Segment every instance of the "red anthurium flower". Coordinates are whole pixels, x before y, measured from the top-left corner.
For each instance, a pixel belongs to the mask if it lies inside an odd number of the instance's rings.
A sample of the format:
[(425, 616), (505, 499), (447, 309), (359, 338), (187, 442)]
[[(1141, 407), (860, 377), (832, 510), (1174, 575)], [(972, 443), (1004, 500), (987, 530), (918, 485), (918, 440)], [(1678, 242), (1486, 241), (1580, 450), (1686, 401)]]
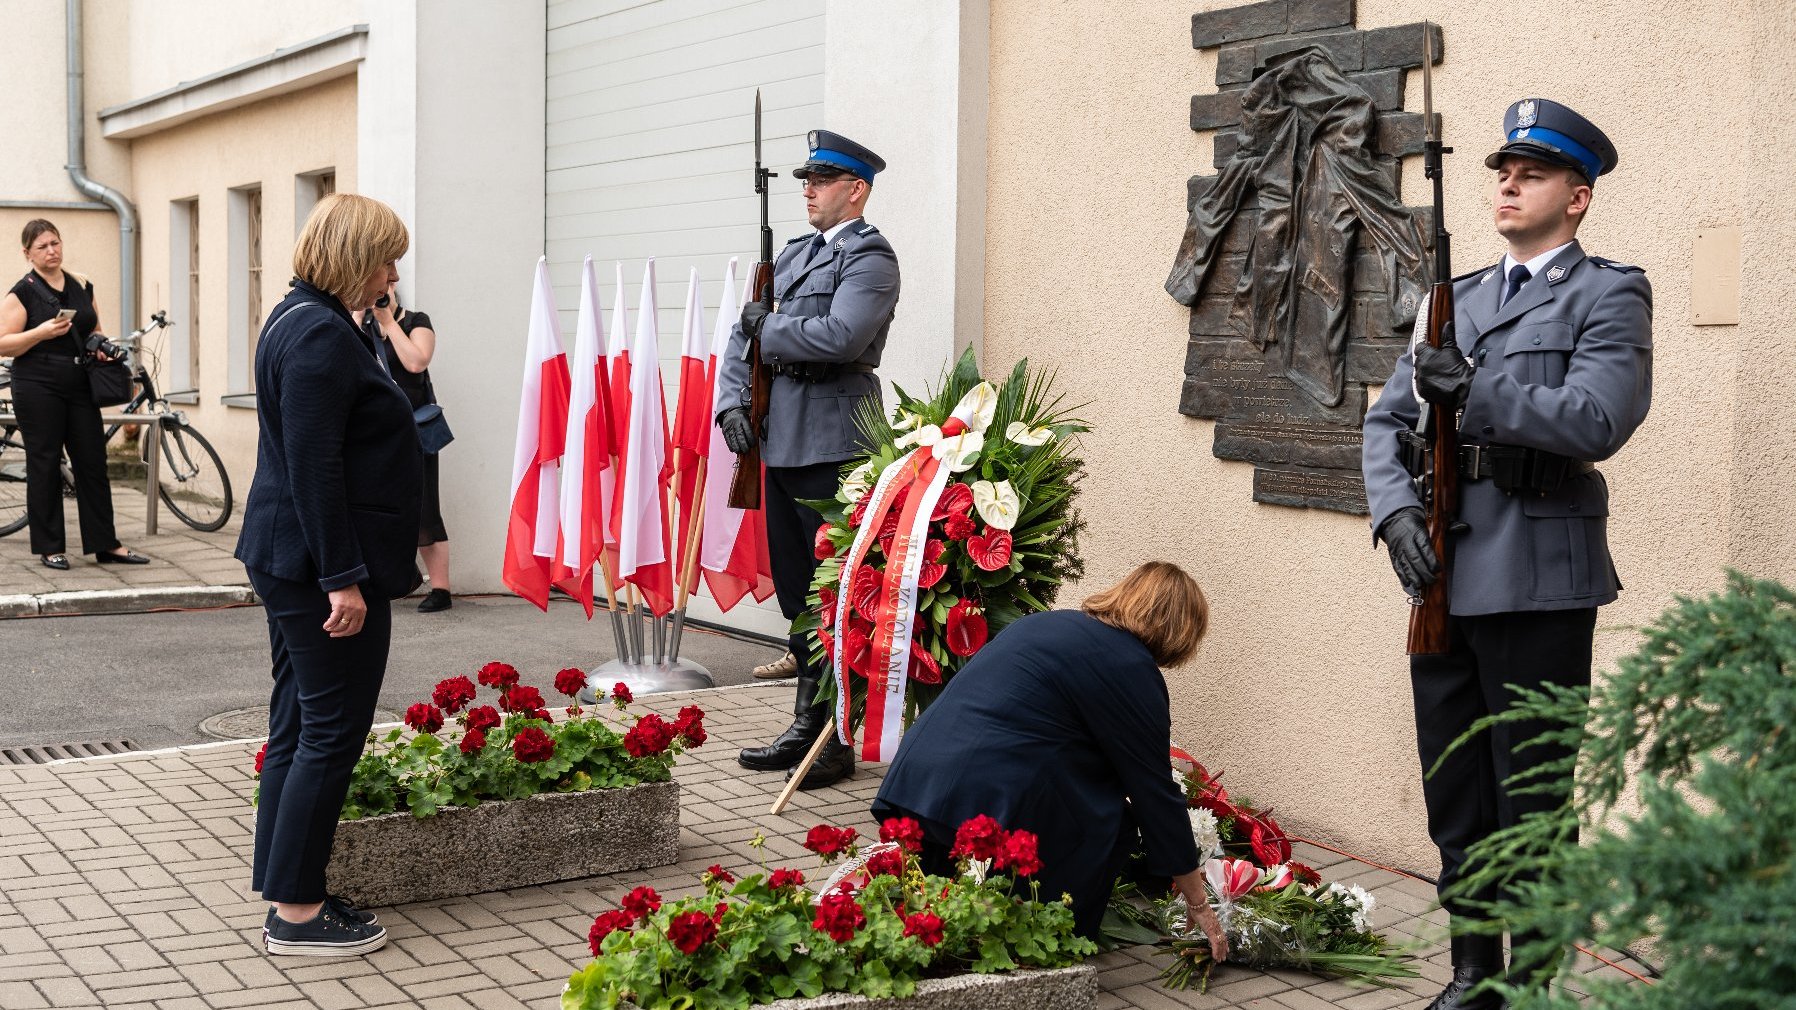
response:
[(488, 662), (477, 672), (477, 680), (482, 685), (502, 690), (518, 683), (519, 675), (515, 668), (502, 662)]
[(1224, 859), (1211, 859), (1204, 867), (1206, 881), (1221, 900), (1234, 902), (1252, 891), (1262, 876), (1260, 868), (1248, 860)]
[(826, 523), (818, 528), (814, 544), (814, 557), (818, 560), (827, 560), (836, 556), (836, 549), (829, 537), (831, 527)]
[(476, 689), (473, 683), (463, 675), (443, 679), (433, 690), (432, 701), (448, 715), (455, 715), (476, 697)]
[(981, 814), (963, 823), (957, 831), (956, 840), (950, 854), (952, 858), (995, 859), (1003, 853), (1007, 838), (1007, 834), (994, 818)]
[(426, 734), (434, 734), (442, 728), (444, 720), (443, 713), (435, 705), (427, 703), (415, 703), (408, 708), (404, 718), (405, 723), (415, 731)]
[(813, 925), (815, 929), (826, 933), (839, 943), (844, 943), (853, 939), (855, 932), (866, 924), (866, 918), (861, 908), (850, 895), (835, 891), (819, 900)]
[(904, 918), (903, 937), (917, 937), (925, 946), (934, 947), (943, 941), (943, 920), (930, 912), (918, 912)]
[(583, 670), (576, 668), (566, 668), (557, 672), (554, 682), (554, 687), (557, 692), (569, 697), (576, 697), (586, 687), (586, 675)]
[(870, 493), (861, 498), (851, 510), (848, 519), (848, 523), (851, 528), (858, 528), (863, 521), (868, 504), (872, 497)]
[(552, 757), (555, 749), (554, 741), (541, 729), (533, 726), (521, 730), (512, 740), (513, 755), (522, 763), (535, 763), (547, 760)]
[(498, 728), (501, 724), (502, 720), (497, 710), (489, 705), (483, 705), (468, 710), (466, 724), (470, 731), (483, 731)]
[(1240, 817), (1247, 832), (1250, 846), (1257, 860), (1264, 865), (1276, 865), (1286, 863), (1291, 857), (1291, 848), (1289, 842), (1276, 822), (1268, 815), (1251, 816), (1244, 814)]
[(267, 744), (265, 741), (254, 757), (254, 770), (257, 775), (262, 774), (267, 751)]
[(944, 535), (949, 539), (955, 541), (965, 540), (977, 530), (977, 523), (970, 516), (963, 514), (955, 514), (948, 517), (943, 524)]
[(638, 886), (628, 893), (621, 901), (622, 908), (636, 921), (647, 917), (661, 907), (661, 898), (653, 888), (648, 886)]
[(849, 631), (844, 644), (844, 665), (852, 672), (870, 680), (872, 665), (871, 637), (864, 631), (856, 628)]
[(988, 530), (985, 535), (976, 535), (967, 539), (966, 548), (969, 556), (980, 569), (986, 571), (997, 571), (1009, 565), (1013, 551), (1013, 542), (1011, 532), (1004, 530)]
[(833, 628), (835, 620), (838, 600), (836, 587), (827, 585), (819, 588), (819, 614), (823, 628)]
[(940, 521), (956, 515), (965, 516), (973, 508), (974, 500), (971, 489), (967, 484), (958, 481), (948, 485), (939, 498), (931, 515), (931, 521)]
[(717, 923), (707, 914), (697, 911), (675, 915), (669, 923), (667, 930), (668, 939), (681, 951), (689, 955), (695, 953), (700, 947), (714, 939), (717, 934)]
[(925, 684), (940, 684), (942, 680), (940, 666), (927, 649), (920, 644), (913, 643), (910, 654), (908, 677), (915, 682)]
[(487, 741), (484, 731), (477, 729), (469, 729), (462, 737), (459, 746), (460, 751), (465, 755), (472, 755), (485, 747)]
[(924, 838), (924, 833), (919, 822), (909, 817), (887, 818), (881, 825), (880, 834), (881, 841), (897, 842), (907, 851), (915, 853), (921, 852)]
[(1010, 833), (1005, 841), (1004, 850), (997, 860), (999, 866), (1011, 869), (1019, 876), (1032, 876), (1040, 871), (1041, 865), (1038, 855), (1038, 838), (1032, 833), (1020, 829)]
[(620, 931), (628, 932), (635, 922), (634, 918), (629, 912), (614, 910), (599, 914), (589, 931), (589, 945), (595, 957), (599, 956), (604, 938), (613, 932)]
[(861, 617), (870, 622), (877, 622), (879, 602), (884, 573), (870, 566), (862, 566), (856, 570), (850, 587), (852, 607)]
[(818, 629), (816, 633), (826, 661), (834, 662), (834, 641), (828, 630)]
[(988, 638), (987, 622), (978, 606), (970, 599), (963, 599), (949, 610), (946, 625), (945, 643), (949, 651), (961, 657), (970, 657), (982, 648)]
[(946, 551), (946, 545), (942, 540), (930, 539), (925, 542), (922, 563), (919, 570), (918, 588), (925, 589), (935, 586), (947, 574), (947, 565), (940, 563), (940, 559)]

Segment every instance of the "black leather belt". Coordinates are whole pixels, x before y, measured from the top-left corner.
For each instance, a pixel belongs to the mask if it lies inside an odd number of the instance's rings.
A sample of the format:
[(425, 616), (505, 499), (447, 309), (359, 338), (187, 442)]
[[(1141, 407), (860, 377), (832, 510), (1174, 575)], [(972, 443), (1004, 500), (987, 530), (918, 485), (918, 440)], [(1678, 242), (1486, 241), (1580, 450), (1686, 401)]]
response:
[(818, 383), (833, 381), (842, 375), (849, 374), (869, 374), (875, 371), (875, 366), (859, 362), (842, 363), (820, 362), (798, 362), (796, 363), (779, 363), (771, 366), (772, 373), (777, 376), (784, 376), (801, 382)]
[(1461, 477), (1468, 480), (1490, 479), (1500, 490), (1509, 493), (1519, 490), (1547, 493), (1556, 490), (1567, 478), (1593, 471), (1596, 464), (1529, 447), (1495, 444), (1460, 445), (1458, 453), (1458, 469)]

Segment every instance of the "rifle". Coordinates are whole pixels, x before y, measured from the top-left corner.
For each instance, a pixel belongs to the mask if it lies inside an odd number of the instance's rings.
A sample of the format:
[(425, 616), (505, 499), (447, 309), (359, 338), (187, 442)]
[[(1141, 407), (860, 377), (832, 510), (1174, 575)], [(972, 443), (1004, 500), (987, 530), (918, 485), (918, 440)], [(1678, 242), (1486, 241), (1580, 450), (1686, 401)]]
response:
[[(1406, 651), (1411, 655), (1437, 655), (1449, 652), (1449, 593), (1452, 565), (1452, 535), (1464, 529), (1456, 517), (1459, 510), (1457, 417), (1453, 407), (1424, 403), (1411, 442), (1423, 448), (1417, 480), (1429, 543), (1440, 565), (1437, 579), (1412, 599)], [(1443, 155), (1453, 149), (1443, 147), (1439, 127), (1432, 111), (1430, 25), (1425, 22), (1423, 36), (1424, 165), (1426, 177), (1432, 181), (1434, 234), (1434, 277), (1429, 296), (1425, 340), (1435, 348), (1455, 346), (1450, 236), (1444, 226)]]
[[(768, 414), (772, 376), (771, 367), (762, 360), (760, 339), (757, 335), (748, 337), (747, 352), (750, 371), (748, 418), (756, 440), (749, 452), (738, 456), (728, 496), (729, 507), (755, 511), (761, 507), (762, 463), (759, 439)], [(754, 188), (760, 200), (760, 255), (751, 272), (749, 280), (752, 297), (771, 310), (773, 306), (773, 236), (769, 221), (768, 179), (778, 173), (762, 168), (761, 155), (762, 115), (760, 93), (757, 88), (754, 117)]]

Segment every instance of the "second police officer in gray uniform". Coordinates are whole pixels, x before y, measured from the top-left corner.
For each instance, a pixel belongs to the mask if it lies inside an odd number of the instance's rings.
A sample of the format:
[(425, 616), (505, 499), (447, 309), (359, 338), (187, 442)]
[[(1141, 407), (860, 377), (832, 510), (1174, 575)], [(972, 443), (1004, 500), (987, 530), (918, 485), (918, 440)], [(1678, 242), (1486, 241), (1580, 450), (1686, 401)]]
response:
[[(899, 267), (889, 242), (862, 217), (874, 178), (886, 163), (870, 150), (838, 134), (819, 130), (809, 133), (810, 158), (792, 174), (802, 180), (808, 219), (817, 232), (791, 240), (775, 258), (772, 313), (758, 301), (747, 302), (723, 364), (722, 388), (739, 391), (738, 405), (721, 412), (716, 419), (732, 452), (746, 453), (760, 434), (766, 472), (763, 502), (773, 580), (782, 613), (790, 620), (803, 611), (815, 567), (814, 540), (823, 518), (800, 501), (833, 498), (838, 490), (841, 464), (865, 452), (854, 418), (865, 402), (882, 403), (876, 374), (899, 295)], [(813, 700), (826, 672), (812, 667), (804, 635), (792, 635), (790, 645), (798, 665), (794, 723), (768, 746), (741, 750), (738, 763), (754, 770), (793, 770), (828, 721), (828, 706)], [(774, 371), (764, 433), (753, 432), (748, 416), (747, 335), (758, 332), (762, 358)], [(849, 778), (855, 768), (852, 750), (832, 738), (800, 785), (808, 790)]]
[[(1454, 280), (1456, 348), (1420, 346), (1402, 358), (1364, 424), (1363, 467), (1373, 526), (1406, 590), (1418, 590), (1439, 574), (1398, 436), (1418, 419), (1416, 396), (1460, 411), (1461, 520), (1470, 528), (1455, 535), (1450, 591), (1451, 645), (1447, 655), (1411, 657), (1411, 668), (1419, 753), (1424, 774), (1476, 719), (1509, 707), (1507, 684), (1589, 686), (1596, 608), (1615, 600), (1620, 586), (1607, 545), (1608, 489), (1595, 464), (1618, 452), (1648, 414), (1651, 388), (1651, 289), (1640, 268), (1586, 255), (1574, 238), (1592, 199), (1594, 180), (1617, 165), (1615, 148), (1598, 128), (1570, 109), (1539, 98), (1512, 104), (1504, 120), (1506, 142), (1485, 163), (1497, 172), (1493, 201), (1496, 230), (1509, 247), (1501, 262)], [(1556, 795), (1512, 795), (1502, 785), (1510, 777), (1565, 755), (1563, 751), (1521, 746), (1547, 727), (1528, 723), (1500, 726), (1453, 755), (1423, 786), (1430, 835), (1440, 852), (1443, 893), (1463, 875), (1467, 848), (1531, 811), (1558, 807), (1571, 782), (1555, 781)], [(1459, 936), (1466, 918), (1480, 914), (1455, 893), (1442, 899), (1456, 920), (1451, 952), (1455, 976), (1429, 1010), (1484, 1010), (1502, 1005), (1494, 993), (1465, 994), (1481, 980), (1505, 974), (1500, 936)], [(1531, 938), (1511, 935), (1511, 976), (1548, 967), (1553, 960), (1514, 957)]]

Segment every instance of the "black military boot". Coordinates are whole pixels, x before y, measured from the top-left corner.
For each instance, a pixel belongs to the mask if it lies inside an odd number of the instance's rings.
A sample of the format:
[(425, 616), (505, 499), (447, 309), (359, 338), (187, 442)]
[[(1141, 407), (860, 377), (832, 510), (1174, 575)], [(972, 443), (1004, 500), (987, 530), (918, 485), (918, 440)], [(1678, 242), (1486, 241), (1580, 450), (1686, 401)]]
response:
[(820, 733), (827, 718), (824, 705), (812, 703), (820, 683), (820, 676), (806, 664), (800, 664), (797, 674), (795, 717), (793, 723), (770, 744), (763, 747), (742, 749), (737, 759), (741, 766), (752, 770), (769, 771), (789, 770), (799, 764)]
[(1486, 935), (1453, 935), (1450, 941), (1451, 957), (1454, 970), (1453, 978), (1441, 993), (1427, 1006), (1426, 1010), (1503, 1010), (1505, 1004), (1500, 995), (1486, 990), (1471, 997), (1465, 994), (1487, 979), (1504, 975), (1501, 937)]
[(1511, 934), (1510, 943), (1511, 956), (1508, 977), (1519, 985), (1541, 976), (1543, 982), (1550, 980), (1557, 971), (1566, 954), (1564, 949), (1552, 949), (1545, 953), (1527, 948), (1540, 943), (1540, 937), (1532, 932)]
[[(818, 789), (852, 777), (855, 767), (853, 748), (840, 742), (839, 738), (832, 729), (831, 737), (809, 769), (798, 788), (802, 790)], [(788, 781), (797, 770), (794, 766), (786, 772)]]

